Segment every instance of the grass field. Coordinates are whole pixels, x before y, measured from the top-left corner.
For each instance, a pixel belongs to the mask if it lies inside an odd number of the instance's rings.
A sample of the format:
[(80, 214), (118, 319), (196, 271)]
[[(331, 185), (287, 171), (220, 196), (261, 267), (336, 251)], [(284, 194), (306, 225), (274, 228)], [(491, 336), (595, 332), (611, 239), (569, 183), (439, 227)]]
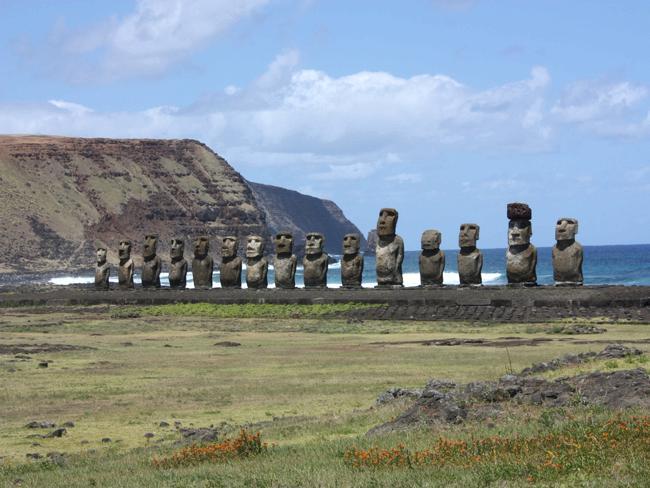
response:
[[(386, 447), (405, 443), (411, 449), (425, 449), (440, 436), (461, 439), (498, 435), (529, 435), (584, 426), (609, 418), (610, 413), (589, 408), (567, 413), (518, 406), (495, 424), (444, 426), (370, 439), (363, 435), (372, 427), (397, 415), (405, 408), (402, 402), (374, 408), (375, 397), (392, 386), (421, 388), (432, 377), (464, 381), (490, 379), (566, 353), (602, 350), (608, 341), (634, 341), (650, 337), (647, 324), (607, 324), (605, 334), (582, 336), (557, 335), (557, 324), (482, 324), (431, 322), (351, 322), (323, 317), (338, 310), (305, 306), (232, 306), (228, 308), (199, 305), (182, 306), (37, 310), (7, 309), (0, 319), (0, 386), (0, 481), (10, 486), (437, 486), (486, 484), (501, 480), (512, 485), (529, 484), (532, 479), (513, 460), (492, 465), (371, 469), (357, 469), (345, 463), (344, 453), (354, 445), (364, 450), (375, 444)], [(180, 436), (173, 422), (189, 427), (218, 426), (226, 436), (236, 435), (240, 426), (247, 425), (274, 446), (255, 458), (166, 469), (153, 468), (151, 459), (172, 453)], [(645, 449), (609, 452), (608, 459), (566, 472), (550, 472), (531, 481), (599, 486), (637, 485), (650, 474)], [(544, 338), (549, 341), (504, 347), (490, 344), (427, 347), (416, 341), (450, 338), (498, 339), (503, 337), (522, 339)], [(62, 438), (36, 438), (27, 436), (45, 434), (54, 429), (27, 429), (24, 425), (32, 421), (75, 422)], [(645, 358), (633, 364), (623, 361), (582, 365), (579, 370), (645, 367)], [(26, 460), (27, 453), (66, 452), (65, 463)], [(47, 352), (19, 352), (37, 346)], [(226, 342), (241, 344), (235, 348), (216, 344)], [(646, 352), (650, 345), (634, 344)], [(552, 376), (571, 373), (557, 370)], [(171, 426), (158, 427), (162, 420)]]

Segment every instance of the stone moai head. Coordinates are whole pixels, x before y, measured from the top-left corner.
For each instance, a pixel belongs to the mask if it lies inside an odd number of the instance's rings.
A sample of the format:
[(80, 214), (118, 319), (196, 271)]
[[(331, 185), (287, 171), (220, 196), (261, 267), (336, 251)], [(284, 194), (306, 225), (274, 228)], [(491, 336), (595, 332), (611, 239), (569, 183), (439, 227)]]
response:
[(172, 260), (181, 260), (184, 256), (184, 240), (180, 238), (172, 238), (170, 244), (170, 256)]
[(353, 233), (349, 234), (346, 234), (343, 239), (343, 255), (355, 255), (359, 253), (360, 249), (360, 238), (359, 234)]
[(291, 233), (287, 232), (279, 232), (274, 236), (275, 251), (277, 255), (286, 254), (291, 254), (293, 251), (293, 237)]
[(438, 230), (432, 229), (430, 230), (426, 230), (422, 233), (421, 240), (421, 250), (437, 250), (440, 248), (441, 240), (441, 234)]
[(130, 240), (122, 240), (119, 242), (118, 251), (118, 255), (120, 260), (127, 260), (130, 258), (131, 254), (131, 249), (132, 245)]
[(156, 256), (158, 236), (153, 234), (145, 235), (144, 241), (143, 254), (143, 259), (150, 259)]
[(265, 247), (264, 240), (261, 236), (257, 235), (251, 235), (247, 237), (246, 258), (255, 258), (262, 257), (264, 253)]
[(480, 227), (478, 224), (470, 223), (465, 223), (460, 225), (459, 236), (459, 247), (464, 248), (472, 247), (476, 247), (480, 232)]
[(193, 244), (194, 248), (194, 256), (198, 259), (202, 259), (208, 256), (209, 250), (209, 240), (207, 236), (200, 236), (195, 239)]
[(509, 220), (508, 239), (509, 246), (514, 246), (529, 245), (532, 234), (532, 225), (530, 221), (532, 217), (532, 211), (528, 205), (524, 203), (511, 203), (507, 205), (507, 216)]
[(222, 245), (221, 252), (222, 258), (233, 258), (237, 256), (239, 245), (239, 239), (235, 236), (224, 236), (222, 239)]
[(324, 237), (322, 233), (311, 232), (306, 234), (305, 254), (310, 255), (317, 255), (323, 253), (324, 241)]
[(107, 249), (102, 247), (98, 247), (96, 250), (96, 256), (97, 264), (99, 265), (103, 265), (107, 260)]
[(380, 211), (377, 223), (377, 235), (380, 237), (390, 237), (396, 235), (396, 227), (398, 219), (398, 210), (391, 208), (382, 208)]
[(573, 218), (559, 218), (556, 224), (555, 233), (555, 238), (557, 241), (570, 240), (574, 240), (576, 235), (578, 232), (578, 226), (579, 228), (578, 220)]

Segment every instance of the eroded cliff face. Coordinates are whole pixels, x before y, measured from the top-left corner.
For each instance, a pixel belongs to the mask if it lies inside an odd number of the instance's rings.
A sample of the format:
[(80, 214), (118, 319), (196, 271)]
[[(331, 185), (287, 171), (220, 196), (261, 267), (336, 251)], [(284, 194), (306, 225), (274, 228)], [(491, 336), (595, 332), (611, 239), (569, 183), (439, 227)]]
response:
[[(2, 227), (0, 234), (0, 272), (69, 270), (93, 265), (95, 245), (105, 245), (109, 250), (109, 261), (117, 261), (116, 250), (118, 239), (127, 238), (133, 240), (134, 258), (141, 253), (141, 240), (145, 233), (159, 233), (160, 255), (167, 257), (169, 238), (179, 236), (186, 240), (186, 254), (191, 254), (190, 238), (205, 234), (213, 238), (229, 234), (243, 236), (253, 233), (267, 235), (268, 229), (264, 211), (257, 203), (247, 182), (226, 161), (200, 142), (191, 140), (139, 140), (93, 139), (35, 136), (1, 136), (0, 142), (0, 212)], [(218, 239), (211, 239), (215, 246)]]
[(319, 232), (325, 235), (325, 249), (331, 254), (342, 254), (342, 237), (347, 233), (358, 233), (361, 238), (361, 249), (365, 248), (365, 238), (358, 228), (346, 218), (341, 209), (334, 202), (302, 194), (296, 191), (270, 185), (249, 182), (256, 199), (264, 210), (269, 230), (273, 234), (279, 231), (289, 231), (294, 235), (295, 250), (298, 255), (303, 253), (305, 241), (305, 233), (310, 232)]

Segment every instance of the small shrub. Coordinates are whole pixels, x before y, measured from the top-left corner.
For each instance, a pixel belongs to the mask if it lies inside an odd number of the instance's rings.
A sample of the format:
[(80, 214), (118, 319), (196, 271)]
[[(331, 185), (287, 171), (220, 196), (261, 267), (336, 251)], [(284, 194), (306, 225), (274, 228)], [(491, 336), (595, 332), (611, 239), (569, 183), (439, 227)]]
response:
[(267, 451), (268, 447), (267, 443), (262, 443), (260, 432), (253, 434), (249, 433), (243, 428), (237, 437), (231, 439), (227, 439), (219, 443), (214, 443), (203, 445), (198, 445), (194, 444), (178, 451), (168, 457), (158, 458), (154, 458), (152, 461), (153, 466), (159, 468), (170, 468), (193, 465), (203, 462), (226, 462), (230, 460), (246, 458), (261, 454)]

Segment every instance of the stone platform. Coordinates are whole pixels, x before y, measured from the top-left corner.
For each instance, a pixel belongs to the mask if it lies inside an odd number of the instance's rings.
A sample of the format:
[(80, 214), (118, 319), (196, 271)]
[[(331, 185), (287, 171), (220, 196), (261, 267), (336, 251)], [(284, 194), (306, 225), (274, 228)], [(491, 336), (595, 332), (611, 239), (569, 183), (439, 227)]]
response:
[(301, 289), (229, 290), (217, 288), (210, 290), (193, 290), (147, 289), (98, 291), (86, 286), (36, 287), (25, 286), (0, 291), (0, 307), (33, 306), (100, 305), (144, 305), (200, 302), (222, 304), (269, 303), (284, 304), (367, 303), (380, 304), (380, 306), (355, 310), (346, 313), (346, 317), (368, 320), (445, 320), (511, 322), (535, 322), (577, 317), (650, 323), (650, 287), (601, 286), (565, 287), (540, 286), (533, 288), (512, 288), (504, 286), (486, 286), (478, 288), (464, 288), (449, 286), (433, 289), (412, 288), (392, 289)]

